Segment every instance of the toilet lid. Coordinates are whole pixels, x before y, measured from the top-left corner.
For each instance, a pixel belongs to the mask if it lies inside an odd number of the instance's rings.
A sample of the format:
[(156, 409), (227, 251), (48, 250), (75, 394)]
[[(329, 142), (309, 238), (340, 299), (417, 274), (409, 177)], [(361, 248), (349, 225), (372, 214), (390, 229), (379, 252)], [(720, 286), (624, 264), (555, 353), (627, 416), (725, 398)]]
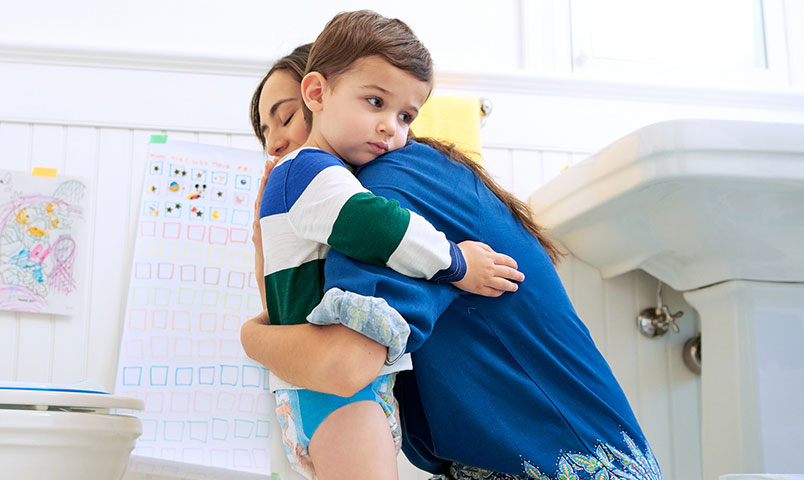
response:
[(29, 405), (71, 408), (106, 409), (119, 409), (142, 410), (144, 406), (143, 400), (136, 398), (113, 395), (97, 390), (91, 390), (66, 386), (26, 384), (0, 384), (0, 405)]

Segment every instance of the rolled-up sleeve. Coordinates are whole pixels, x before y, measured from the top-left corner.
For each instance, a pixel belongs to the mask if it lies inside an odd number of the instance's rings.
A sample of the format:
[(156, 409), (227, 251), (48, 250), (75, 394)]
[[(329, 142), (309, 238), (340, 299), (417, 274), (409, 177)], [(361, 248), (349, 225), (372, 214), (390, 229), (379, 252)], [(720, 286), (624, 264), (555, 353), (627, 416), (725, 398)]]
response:
[(404, 276), (390, 269), (356, 261), (336, 251), (330, 250), (325, 266), (325, 290), (335, 287), (362, 295), (382, 298), (408, 322), (410, 329), (406, 352), (412, 352), (419, 348), (430, 335), (438, 318), (450, 305), (461, 292), (451, 285), (436, 283)]
[[(399, 202), (400, 206), (420, 215), (454, 242), (477, 238), (474, 231), (479, 223), (472, 206), (478, 202), (475, 186), (477, 179), (471, 171), (430, 148), (415, 143), (370, 162), (357, 170), (358, 178), (362, 184), (376, 195)], [(325, 291), (334, 287), (364, 295), (382, 298), (408, 322), (410, 329), (406, 352), (415, 352), (431, 334), (437, 320), (457, 297), (466, 294), (451, 285), (407, 277), (393, 270), (353, 260), (330, 249), (325, 266)], [(447, 176), (433, 175), (429, 165), (434, 162), (450, 172)], [(455, 195), (456, 188), (462, 192), (460, 196)]]

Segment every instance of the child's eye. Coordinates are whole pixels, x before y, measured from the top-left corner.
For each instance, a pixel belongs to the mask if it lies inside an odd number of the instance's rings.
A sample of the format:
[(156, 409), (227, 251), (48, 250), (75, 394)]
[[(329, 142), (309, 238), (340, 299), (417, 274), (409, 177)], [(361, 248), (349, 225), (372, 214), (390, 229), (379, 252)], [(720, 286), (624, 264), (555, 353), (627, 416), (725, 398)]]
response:
[(371, 97), (367, 99), (368, 103), (377, 108), (381, 108), (383, 103), (381, 99), (377, 97)]
[(398, 117), (402, 123), (403, 123), (407, 124), (412, 122), (412, 116), (406, 113), (402, 113), (398, 115)]
[(295, 114), (295, 110), (294, 113), (293, 113), (284, 121), (282, 125), (285, 127), (288, 126), (288, 125), (294, 116)]

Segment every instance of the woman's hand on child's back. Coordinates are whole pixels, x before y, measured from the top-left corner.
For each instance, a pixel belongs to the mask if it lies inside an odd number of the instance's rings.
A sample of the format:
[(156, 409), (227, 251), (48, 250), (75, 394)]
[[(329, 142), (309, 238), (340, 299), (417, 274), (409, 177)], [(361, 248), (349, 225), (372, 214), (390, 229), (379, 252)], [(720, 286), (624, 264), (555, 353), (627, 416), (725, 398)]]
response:
[(266, 297), (264, 287), (264, 256), (261, 233), (260, 216), (261, 201), (263, 197), (265, 186), (268, 179), (277, 159), (266, 159), (264, 173), (261, 179), (257, 196), (254, 203), (254, 215), (252, 240), (255, 250), (255, 271), (256, 281), (259, 288), (263, 308), (267, 309)]
[(254, 207), (253, 235), (252, 240), (256, 249), (261, 255), (262, 251), (262, 246), (260, 222), (260, 217), (261, 201), (263, 197), (265, 186), (268, 178), (275, 164), (276, 160), (275, 158), (266, 160), (264, 169), (264, 173), (261, 179), (257, 195), (255, 199)]
[(518, 290), (517, 282), (524, 281), (524, 274), (518, 271), (516, 261), (511, 257), (496, 252), (484, 243), (466, 240), (456, 245), (460, 248), (467, 264), (467, 271), (463, 279), (452, 284), (456, 287), (467, 292), (490, 297), (497, 297), (508, 291), (512, 292)]

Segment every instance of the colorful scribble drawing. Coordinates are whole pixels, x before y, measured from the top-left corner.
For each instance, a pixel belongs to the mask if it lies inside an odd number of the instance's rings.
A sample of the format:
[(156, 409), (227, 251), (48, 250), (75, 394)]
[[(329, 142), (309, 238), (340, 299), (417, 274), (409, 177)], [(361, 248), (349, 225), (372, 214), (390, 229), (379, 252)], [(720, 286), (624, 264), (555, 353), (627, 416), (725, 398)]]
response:
[(31, 177), (15, 172), (0, 172), (0, 309), (35, 312), (68, 313), (70, 303), (69, 298), (78, 288), (75, 277), (76, 252), (78, 243), (76, 239), (84, 221), (84, 209), (82, 204), (86, 191), (84, 183), (77, 179), (62, 180)]

